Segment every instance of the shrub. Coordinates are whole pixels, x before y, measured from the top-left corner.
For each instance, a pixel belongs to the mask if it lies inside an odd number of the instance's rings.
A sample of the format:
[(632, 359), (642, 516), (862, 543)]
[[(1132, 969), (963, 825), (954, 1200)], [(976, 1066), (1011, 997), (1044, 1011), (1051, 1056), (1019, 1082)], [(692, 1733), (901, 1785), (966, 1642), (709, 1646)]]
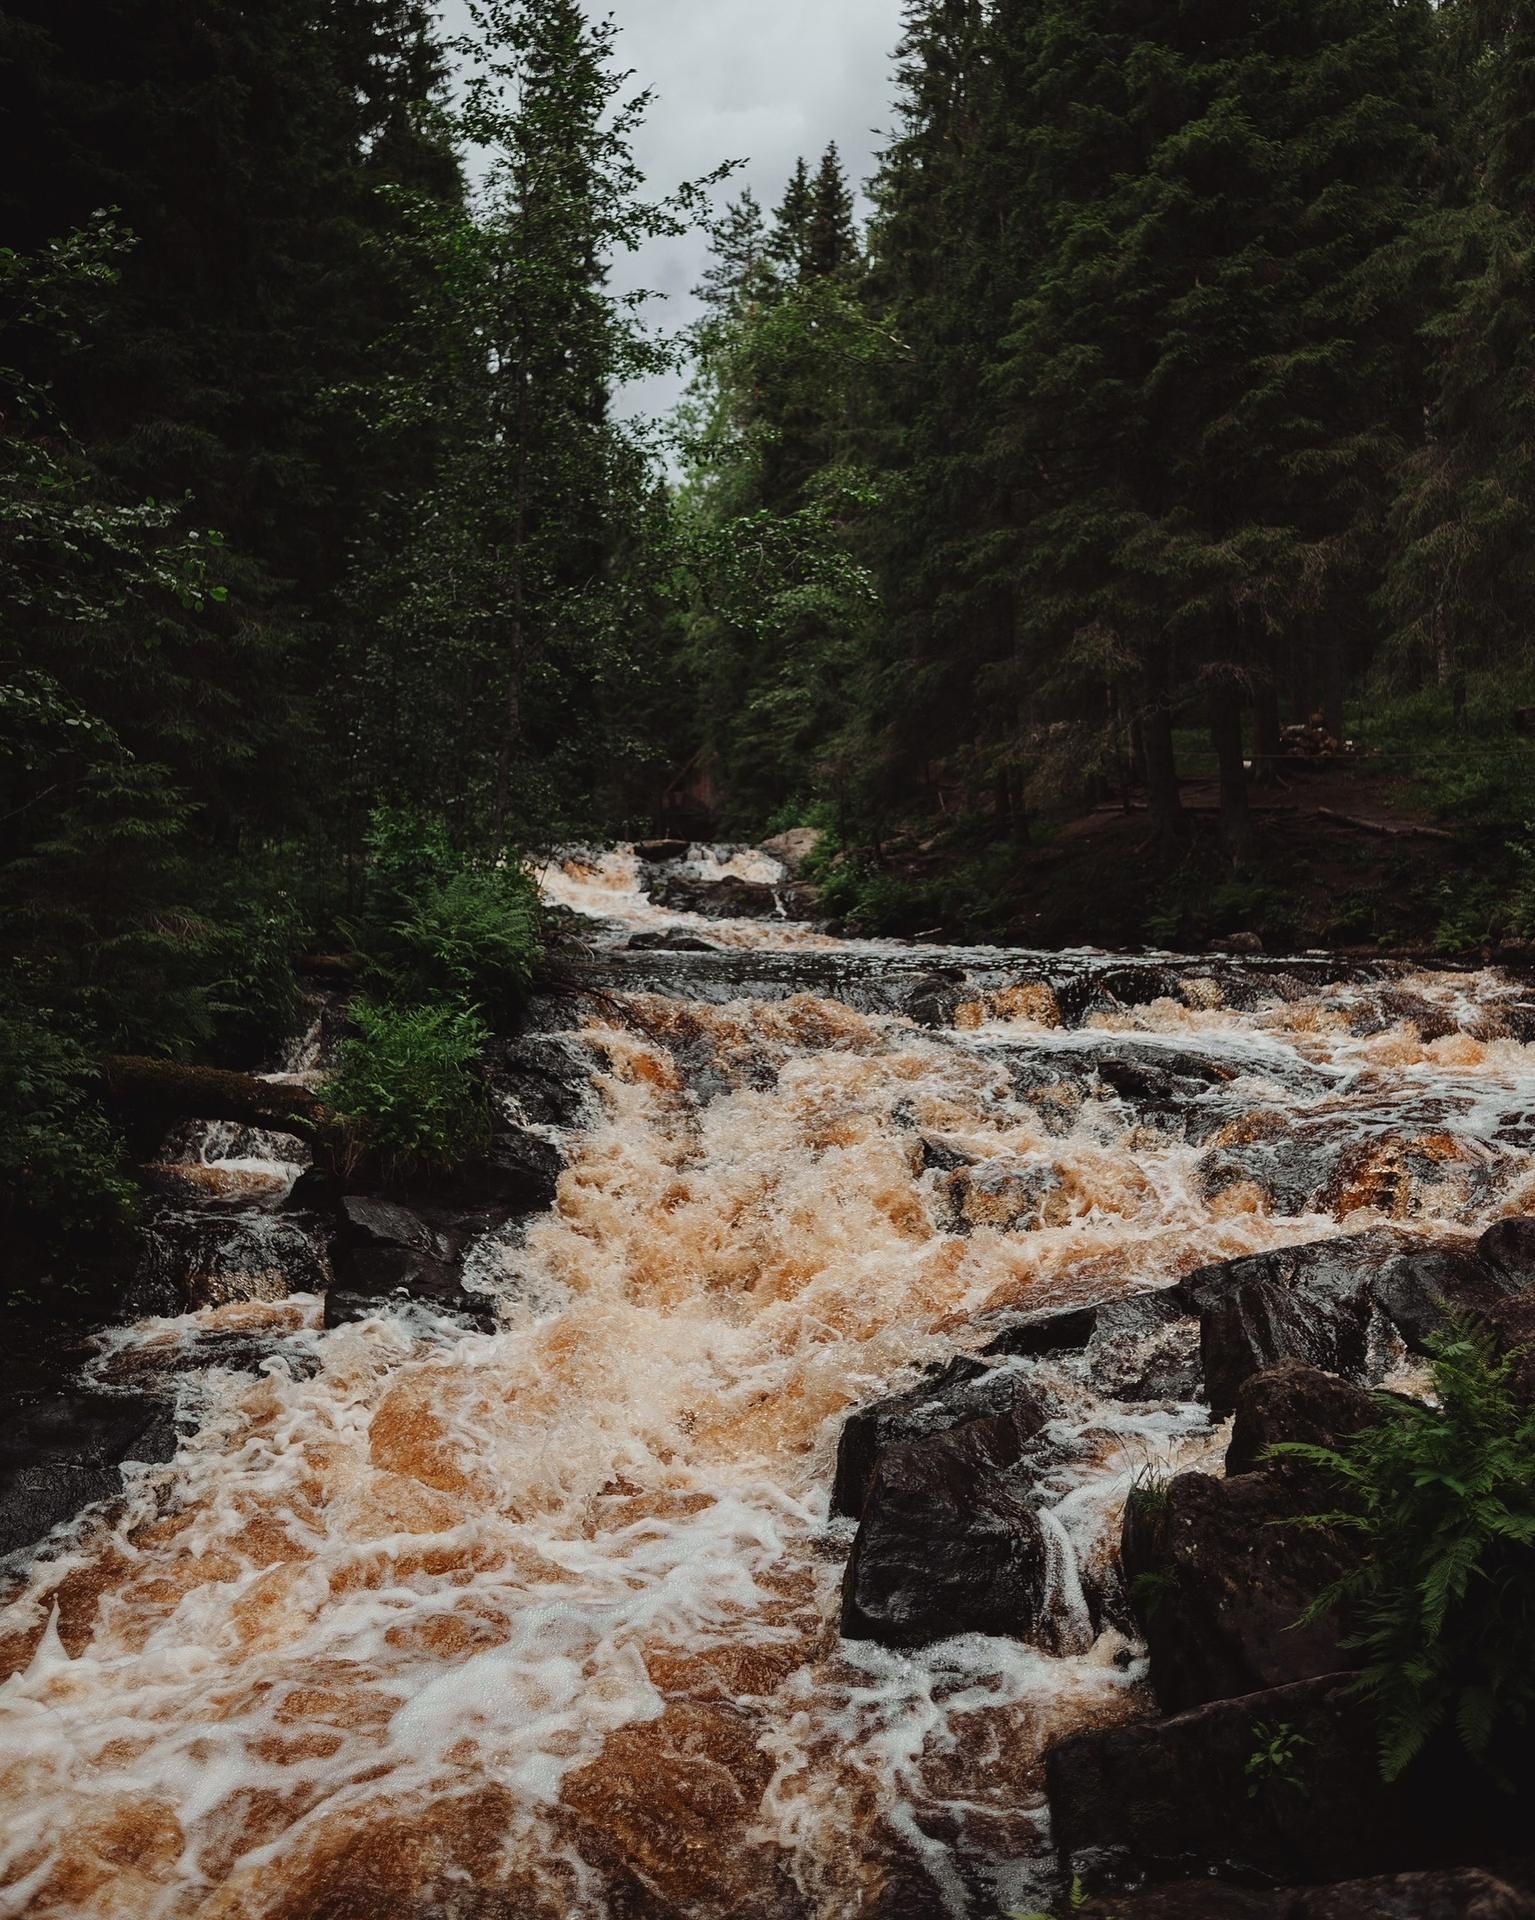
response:
[(486, 1148), (489, 1135), (488, 1095), (476, 1067), (488, 1034), (476, 1016), (462, 1009), (443, 1006), (396, 1010), (359, 1000), (350, 1011), (361, 1033), (342, 1045), (338, 1071), (327, 1088), (327, 1103), (346, 1125), (345, 1153), (352, 1163), (375, 1158), (386, 1180), (450, 1171)]
[(1357, 1568), (1318, 1597), (1307, 1617), (1341, 1606), (1355, 1626), (1348, 1643), (1367, 1656), (1357, 1687), (1372, 1703), (1378, 1719), (1382, 1772), (1389, 1781), (1399, 1776), (1438, 1729), (1452, 1722), (1469, 1753), (1499, 1776), (1501, 1743), (1535, 1710), (1535, 1665), (1529, 1654), (1535, 1631), (1535, 1412), (1519, 1407), (1511, 1382), (1513, 1359), (1497, 1358), (1486, 1336), (1464, 1324), (1433, 1342), (1436, 1407), (1382, 1397), (1383, 1421), (1359, 1434), (1343, 1452), (1297, 1443), (1276, 1445), (1270, 1452), (1302, 1459), (1329, 1472), (1344, 1495), (1340, 1510), (1309, 1516), (1300, 1523), (1357, 1533), (1363, 1550)]
[(46, 1017), (6, 999), (0, 1001), (0, 1083), (8, 1090), (0, 1106), (0, 1221), (56, 1241), (81, 1232), (113, 1231), (131, 1223), (136, 1207), (136, 1188), (122, 1171), (123, 1145), (92, 1094), (92, 1066), (82, 1050), (51, 1027)]
[(449, 1000), (462, 1007), (480, 1007), (493, 1016), (514, 1017), (529, 993), (541, 954), (539, 897), (532, 875), (518, 863), (477, 861), (453, 846), (443, 822), (382, 809), (373, 816), (368, 842), (368, 906), (357, 936), (376, 988), (397, 1001)]

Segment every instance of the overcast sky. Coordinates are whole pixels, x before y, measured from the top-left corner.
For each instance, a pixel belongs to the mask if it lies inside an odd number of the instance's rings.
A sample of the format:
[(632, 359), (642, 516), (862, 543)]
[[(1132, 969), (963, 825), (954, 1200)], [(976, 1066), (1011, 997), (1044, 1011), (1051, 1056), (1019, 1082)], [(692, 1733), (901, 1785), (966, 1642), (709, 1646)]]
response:
[[(767, 209), (776, 205), (797, 156), (813, 160), (835, 139), (856, 188), (867, 178), (892, 118), (891, 54), (899, 34), (901, 0), (609, 0), (590, 0), (590, 12), (610, 12), (619, 28), (618, 57), (658, 98), (635, 154), (658, 195), (732, 157), (746, 162), (724, 194), (733, 199), (747, 183)], [(681, 240), (657, 242), (615, 267), (615, 288), (651, 287), (668, 297), (651, 309), (669, 327), (684, 323), (697, 313), (688, 291), (699, 281), (707, 251), (701, 234)], [(664, 412), (677, 397), (677, 382), (651, 382), (629, 398), (638, 411)], [(467, 19), (462, 0), (446, 0), (445, 24), (458, 31)]]

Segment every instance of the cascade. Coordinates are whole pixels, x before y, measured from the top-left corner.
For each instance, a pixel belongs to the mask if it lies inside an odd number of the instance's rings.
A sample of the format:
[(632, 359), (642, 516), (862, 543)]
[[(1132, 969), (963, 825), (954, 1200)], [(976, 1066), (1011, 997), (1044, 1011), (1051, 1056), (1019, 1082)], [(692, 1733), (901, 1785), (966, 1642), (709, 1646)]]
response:
[[(141, 1320), (101, 1338), (92, 1376), (179, 1394), (175, 1457), (132, 1467), (116, 1497), (9, 1562), (0, 1613), (0, 1915), (42, 1920), (314, 1920), (366, 1913), (476, 1920), (984, 1917), (1033, 1904), (1051, 1862), (1041, 1757), (1052, 1738), (1148, 1711), (1144, 1661), (1115, 1582), (1119, 1511), (1138, 1474), (1219, 1468), (1227, 1431), (1202, 1398), (1188, 1319), (1125, 1313), (1070, 1351), (1034, 1355), (993, 1345), (1022, 1315), (1147, 1297), (1211, 1262), (1370, 1229), (1443, 1242), (1535, 1207), (1535, 1010), (1504, 975), (1160, 956), (1046, 955), (839, 941), (800, 922), (660, 907), (643, 860), (628, 849), (573, 853), (543, 875), (550, 901), (586, 917), (590, 997), (539, 1006), (535, 1022), (588, 1076), (592, 1094), (547, 1128), (567, 1160), (552, 1210), (477, 1239), (465, 1258), (493, 1309), (482, 1326), (409, 1300), (324, 1329), (325, 1246), (284, 1203), (305, 1158), (296, 1141), (209, 1126), (166, 1146), (166, 1208), (148, 1239)], [(1049, 1412), (1010, 1475), (1046, 1546), (1040, 1623), (895, 1647), (840, 1634), (840, 1587), (856, 1524), (830, 1505), (845, 1420), (959, 1356), (1025, 1379)], [(783, 889), (783, 869), (760, 852), (692, 848), (685, 878)], [(1371, 1380), (1413, 1385), (1402, 1342), (1372, 1326), (1362, 1367)], [(231, 1338), (263, 1343), (252, 1363), (181, 1371), (192, 1348)], [(315, 1035), (285, 1070), (318, 1071)]]

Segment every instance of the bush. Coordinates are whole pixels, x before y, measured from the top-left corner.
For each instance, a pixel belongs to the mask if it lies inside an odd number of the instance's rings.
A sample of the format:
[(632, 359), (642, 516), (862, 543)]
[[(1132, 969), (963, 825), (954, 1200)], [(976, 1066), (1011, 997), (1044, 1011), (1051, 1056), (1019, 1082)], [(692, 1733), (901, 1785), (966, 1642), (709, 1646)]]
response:
[(0, 1002), (0, 1083), (8, 1090), (0, 1108), (0, 1220), (7, 1230), (20, 1228), (55, 1242), (82, 1232), (114, 1231), (130, 1225), (136, 1209), (136, 1187), (122, 1172), (123, 1145), (93, 1095), (91, 1064), (83, 1051), (52, 1028), (45, 1017), (8, 1000)]
[(1307, 1617), (1341, 1606), (1356, 1628), (1347, 1642), (1367, 1655), (1357, 1687), (1372, 1703), (1378, 1716), (1382, 1770), (1388, 1781), (1400, 1775), (1436, 1731), (1452, 1722), (1469, 1753), (1500, 1777), (1503, 1743), (1535, 1710), (1535, 1449), (1535, 1412), (1519, 1407), (1512, 1386), (1513, 1359), (1497, 1359), (1487, 1337), (1464, 1325), (1434, 1342), (1433, 1374), (1438, 1408), (1382, 1396), (1383, 1422), (1360, 1433), (1344, 1453), (1292, 1442), (1270, 1450), (1321, 1467), (1334, 1477), (1345, 1499), (1341, 1508), (1300, 1522), (1356, 1533), (1363, 1549), (1357, 1569), (1320, 1595)]
[(346, 1123), (346, 1155), (354, 1166), (364, 1159), (376, 1159), (385, 1180), (450, 1171), (486, 1148), (489, 1136), (489, 1099), (476, 1067), (488, 1034), (477, 1017), (463, 1009), (439, 1006), (399, 1011), (359, 1000), (350, 1011), (361, 1033), (342, 1045), (338, 1071), (326, 1090), (327, 1105)]
[(519, 864), (476, 861), (453, 846), (443, 822), (382, 809), (373, 816), (368, 842), (368, 908), (356, 938), (370, 964), (371, 983), (388, 998), (401, 1001), (447, 1000), (466, 1008), (480, 1007), (493, 1017), (513, 1018), (527, 998), (541, 954), (539, 896), (532, 875)]

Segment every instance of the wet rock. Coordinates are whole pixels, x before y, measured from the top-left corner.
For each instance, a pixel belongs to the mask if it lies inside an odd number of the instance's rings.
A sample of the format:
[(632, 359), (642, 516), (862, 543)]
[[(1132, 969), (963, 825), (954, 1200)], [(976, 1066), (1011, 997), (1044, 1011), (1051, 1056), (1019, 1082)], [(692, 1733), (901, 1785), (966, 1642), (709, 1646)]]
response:
[(1241, 956), (1250, 956), (1264, 953), (1264, 943), (1261, 936), (1253, 931), (1243, 930), (1209, 942), (1210, 950)]
[(504, 1213), (437, 1211), (435, 1219), (381, 1197), (349, 1196), (342, 1202), (342, 1236), (336, 1258), (336, 1281), (325, 1297), (325, 1324), (328, 1328), (369, 1317), (391, 1302), (416, 1301), (440, 1311), (456, 1314), (487, 1330), (495, 1324), (494, 1312), (484, 1296), (467, 1293), (462, 1282), (459, 1259), (467, 1239)]
[(1453, 1320), (1469, 1316), (1482, 1321), (1505, 1300), (1523, 1293), (1535, 1279), (1535, 1219), (1515, 1217), (1497, 1222), (1473, 1245), (1462, 1243), (1437, 1246), (1411, 1242), (1383, 1264), (1373, 1283), (1374, 1297), (1414, 1351), (1423, 1352), (1432, 1336), (1446, 1330)]
[(602, 1111), (592, 1085), (597, 1062), (589, 1047), (565, 1034), (530, 1032), (512, 1039), (492, 1041), (486, 1055), (486, 1068), (493, 1091), (524, 1123), (565, 1128), (590, 1124)]
[(847, 1638), (876, 1640), (888, 1646), (914, 1647), (968, 1632), (1025, 1636), (1038, 1626), (1047, 1591), (1049, 1551), (1041, 1520), (1005, 1470), (1017, 1464), (1033, 1428), (1037, 1410), (1025, 1401), (1016, 1417), (1003, 1414), (880, 1451), (844, 1579), (840, 1630)]
[(498, 1324), (493, 1304), (486, 1296), (468, 1293), (452, 1268), (420, 1257), (400, 1256), (395, 1250), (382, 1250), (375, 1266), (356, 1284), (341, 1280), (325, 1296), (324, 1326), (331, 1328), (373, 1317), (390, 1306), (414, 1302), (456, 1317), (484, 1332), (493, 1332)]
[(1168, 1288), (1109, 1302), (1098, 1309), (1095, 1330), (1087, 1345), (1088, 1375), (1096, 1391), (1122, 1401), (1195, 1400), (1200, 1392), (1201, 1364), (1198, 1321), (1185, 1312), (1176, 1288)]
[(649, 863), (661, 864), (685, 859), (691, 845), (687, 840), (674, 838), (663, 838), (634, 842), (634, 852), (640, 859)]
[(1180, 975), (1177, 968), (1151, 963), (1088, 970), (1056, 984), (1056, 992), (1063, 1022), (1069, 1027), (1080, 1027), (1093, 1013), (1148, 1005), (1161, 998), (1177, 998)]
[(1198, 1322), (1185, 1309), (1176, 1285), (1088, 1307), (1067, 1307), (1028, 1315), (1004, 1325), (984, 1348), (986, 1355), (1036, 1356), (1054, 1353), (1085, 1352), (1088, 1378), (1099, 1393), (1121, 1400), (1192, 1400), (1199, 1388)]
[(856, 1410), (847, 1418), (840, 1435), (831, 1504), (831, 1513), (859, 1518), (882, 1450), (941, 1433), (968, 1422), (1004, 1414), (1029, 1438), (1041, 1431), (1054, 1412), (1053, 1404), (1019, 1372), (1007, 1368), (991, 1369), (977, 1356), (958, 1356), (911, 1389)]
[(977, 1164), (977, 1156), (954, 1147), (932, 1135), (922, 1135), (918, 1144), (921, 1171), (935, 1170), (942, 1172), (951, 1172)]
[(65, 1388), (27, 1396), (0, 1416), (0, 1557), (31, 1546), (94, 1502), (114, 1497), (123, 1490), (119, 1464), (127, 1460), (154, 1462), (171, 1459), (177, 1444), (172, 1412), (162, 1402), (138, 1396), (93, 1393), (84, 1389)]
[(1052, 1309), (1029, 1315), (1004, 1327), (983, 1349), (986, 1355), (1033, 1356), (1082, 1350), (1090, 1343), (1097, 1325), (1099, 1308), (1090, 1306)]
[(716, 944), (681, 928), (636, 932), (625, 943), (626, 949), (632, 951), (700, 952), (713, 952), (722, 950)]
[(780, 914), (779, 890), (765, 883), (749, 881), (728, 874), (715, 879), (703, 879), (680, 873), (665, 872), (657, 876), (650, 890), (652, 901), (670, 911), (695, 913), (710, 919), (772, 919)]
[(1286, 1525), (1302, 1507), (1293, 1488), (1280, 1474), (1246, 1473), (1227, 1480), (1189, 1472), (1158, 1486), (1139, 1487), (1127, 1503), (1121, 1546), (1122, 1567), (1147, 1641), (1153, 1685), (1164, 1710), (1175, 1711), (1340, 1670), (1356, 1663), (1341, 1647), (1344, 1627), (1334, 1614), (1301, 1626), (1300, 1618), (1317, 1594), (1354, 1564), (1354, 1550), (1344, 1536)]
[(1512, 1292), (1523, 1292), (1535, 1278), (1535, 1216), (1511, 1216), (1498, 1221), (1484, 1231), (1476, 1244), (1480, 1257), (1509, 1280)]
[[(1126, 1872), (1158, 1877), (1220, 1872), (1275, 1882), (1344, 1880), (1420, 1863), (1434, 1835), (1406, 1797), (1381, 1783), (1373, 1720), (1361, 1703), (1347, 1695), (1347, 1677), (1334, 1675), (1196, 1707), (1171, 1719), (1085, 1732), (1060, 1741), (1047, 1756), (1047, 1783), (1054, 1837), (1064, 1857), (1116, 1862)], [(1283, 1769), (1249, 1771), (1255, 1756), (1266, 1750), (1277, 1732), (1289, 1741), (1292, 1763)]]
[(1260, 1469), (1267, 1448), (1279, 1442), (1298, 1442), (1336, 1449), (1382, 1417), (1376, 1400), (1363, 1389), (1299, 1361), (1287, 1360), (1246, 1380), (1236, 1395), (1234, 1423), (1225, 1461), (1227, 1475), (1240, 1475)]
[(296, 1214), (197, 1212), (164, 1210), (152, 1218), (143, 1235), (139, 1263), (127, 1296), (127, 1306), (136, 1314), (171, 1315), (243, 1301), (281, 1299), (293, 1293), (323, 1291), (332, 1278), (327, 1234), (319, 1222)]
[(1535, 1920), (1535, 1899), (1491, 1874), (1478, 1869), (1400, 1874), (1313, 1889), (1296, 1894), (1287, 1920)]
[(463, 1184), (476, 1200), (517, 1213), (540, 1212), (554, 1206), (559, 1178), (567, 1163), (564, 1154), (556, 1144), (543, 1135), (521, 1127), (498, 1126), (493, 1135), (491, 1148), (485, 1159), (467, 1175)]
[(1500, 1301), (1486, 1315), (1486, 1325), (1499, 1352), (1513, 1355), (1511, 1384), (1521, 1406), (1535, 1405), (1535, 1289)]
[(340, 1213), (344, 1244), (350, 1249), (365, 1247), (397, 1247), (434, 1255), (440, 1250), (435, 1236), (424, 1220), (404, 1206), (382, 1197), (348, 1196), (341, 1201)]
[(953, 1026), (958, 1007), (968, 998), (962, 976), (934, 972), (918, 978), (902, 997), (900, 1010), (920, 1026), (931, 1029), (947, 1029)]
[(1202, 1360), (1207, 1397), (1215, 1411), (1231, 1411), (1243, 1381), (1284, 1359), (1297, 1359), (1326, 1370), (1358, 1377), (1365, 1370), (1374, 1272), (1381, 1260), (1399, 1245), (1398, 1237), (1388, 1231), (1314, 1242), (1200, 1268), (1179, 1284), (1182, 1296), (1200, 1316)]

